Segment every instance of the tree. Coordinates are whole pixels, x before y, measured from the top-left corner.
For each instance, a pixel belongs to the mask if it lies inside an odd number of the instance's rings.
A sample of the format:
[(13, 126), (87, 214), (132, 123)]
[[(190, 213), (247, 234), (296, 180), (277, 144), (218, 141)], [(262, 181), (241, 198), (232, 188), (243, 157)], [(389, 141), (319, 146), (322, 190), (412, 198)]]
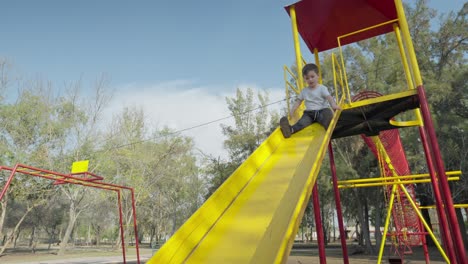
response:
[(223, 124), (221, 125), (223, 133), (227, 138), (224, 142), (224, 146), (229, 155), (229, 161), (223, 161), (219, 158), (211, 157), (207, 157), (207, 170), (204, 172), (211, 176), (209, 190), (207, 196), (208, 197), (230, 176), (245, 159), (252, 154), (255, 150), (272, 132), (276, 128), (279, 117), (278, 113), (268, 109), (269, 99), (267, 92), (258, 92), (255, 99), (254, 92), (250, 87), (243, 91), (237, 88), (235, 97), (227, 97), (226, 100), (228, 107), (234, 120), (233, 126)]
[[(178, 135), (166, 128), (159, 130), (153, 130), (146, 124), (143, 110), (135, 108), (127, 108), (115, 117), (107, 135), (108, 139), (104, 145), (103, 150), (95, 160), (99, 165), (99, 171), (105, 172), (111, 182), (133, 187), (135, 191), (135, 196), (138, 212), (141, 232), (147, 232), (158, 238), (165, 236), (175, 231), (194, 211), (201, 203), (204, 192), (204, 182), (199, 176), (199, 171), (194, 153), (194, 144), (191, 138)], [(125, 223), (131, 224), (133, 215), (128, 193), (123, 193)], [(133, 233), (133, 225), (125, 230), (126, 235)], [(120, 238), (116, 243), (120, 247)]]

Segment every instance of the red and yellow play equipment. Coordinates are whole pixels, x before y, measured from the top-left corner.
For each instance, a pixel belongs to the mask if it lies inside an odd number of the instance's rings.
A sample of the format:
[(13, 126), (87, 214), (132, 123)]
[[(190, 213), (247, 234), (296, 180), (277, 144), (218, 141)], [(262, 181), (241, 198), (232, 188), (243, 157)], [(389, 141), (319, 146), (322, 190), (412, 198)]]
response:
[(135, 239), (135, 247), (137, 259), (137, 263), (140, 264), (139, 244), (137, 223), (136, 204), (135, 200), (134, 189), (126, 186), (103, 182), (104, 178), (88, 171), (88, 165), (89, 161), (78, 161), (73, 163), (71, 173), (67, 174), (17, 163), (13, 168), (4, 166), (0, 166), (0, 172), (6, 171), (10, 173), (0, 193), (0, 201), (4, 198), (15, 176), (18, 175), (41, 178), (54, 181), (54, 185), (70, 184), (84, 186), (102, 190), (113, 191), (117, 194), (117, 198), (119, 214), (119, 223), (120, 235), (122, 246), (122, 257), (123, 263), (127, 263), (125, 243), (125, 237), (123, 216), (122, 195), (125, 192), (130, 192), (132, 212), (132, 219), (133, 223), (127, 223), (127, 226), (133, 226)]
[[(458, 180), (461, 171), (446, 172), (440, 151), (413, 44), (401, 0), (302, 0), (285, 8), (291, 19), (297, 70), (299, 74), (305, 62), (302, 57), (299, 36), (313, 54), (322, 80), (319, 53), (337, 48), (340, 55), (332, 54), (332, 66), (335, 98), (343, 110), (336, 111), (327, 131), (320, 125), (314, 124), (295, 134), (286, 140), (277, 128), (156, 253), (147, 263), (253, 263), (257, 264), (286, 263), (307, 204), (312, 197), (318, 235), (320, 263), (326, 263), (324, 236), (321, 227), (320, 207), (316, 179), (327, 150), (329, 156), (344, 263), (349, 263), (341, 206), (339, 189), (366, 187), (384, 187), (388, 204), (383, 237), (393, 242), (393, 248), (400, 257), (411, 251), (412, 246), (423, 244), (427, 263), (429, 259), (424, 236), (429, 234), (446, 263), (467, 264), (466, 253), (456, 216), (448, 180)], [(396, 37), (406, 78), (407, 88), (397, 93), (380, 95), (373, 92), (364, 92), (351, 98), (342, 46), (392, 32)], [(335, 165), (332, 139), (361, 135), (379, 162), (381, 177), (338, 181)], [(118, 197), (122, 245), (125, 246), (123, 232), (121, 194), (125, 190), (131, 192), (136, 249), (139, 264), (138, 234), (134, 193), (132, 188), (102, 182), (102, 177), (83, 171), (65, 174), (18, 164), (14, 168), (4, 167), (0, 169), (10, 171), (10, 175), (0, 194), (1, 200), (16, 173), (53, 180), (55, 184), (75, 184), (117, 192)], [(411, 175), (398, 130), (406, 127), (418, 127), (427, 163), (428, 174)], [(435, 199), (435, 206), (440, 226), (442, 243), (440, 243), (422, 216), (414, 194), (413, 183), (431, 183)], [(302, 76), (284, 66), (286, 94), (289, 100), (291, 93), (299, 93), (304, 87)], [(394, 121), (395, 116), (410, 109), (414, 112), (414, 121)], [(290, 118), (290, 123), (296, 123), (303, 108), (299, 108)], [(385, 243), (380, 244), (378, 263), (382, 261)], [(123, 258), (126, 263), (125, 251), (123, 247)]]
[[(324, 236), (322, 232), (316, 178), (327, 148), (329, 154), (344, 262), (349, 264), (341, 208), (339, 188), (384, 186), (388, 204), (383, 239), (393, 240), (395, 252), (401, 254), (411, 252), (411, 246), (422, 244), (425, 248), (425, 234), (430, 234), (446, 263), (466, 263), (466, 254), (456, 216), (448, 180), (457, 180), (461, 172), (446, 172), (440, 151), (409, 29), (401, 0), (302, 0), (285, 8), (291, 18), (293, 38), (296, 57), (297, 72), (301, 72), (304, 62), (300, 47), (299, 35), (315, 57), (315, 62), (320, 67), (318, 53), (337, 48), (340, 56), (332, 56), (335, 97), (344, 110), (337, 111), (327, 131), (315, 124), (285, 140), (276, 129), (260, 146), (172, 237), (153, 257), (148, 263), (282, 263), (286, 262), (307, 203), (312, 196), (318, 235), (320, 262), (326, 264)], [(342, 49), (344, 45), (391, 32), (396, 36), (408, 87), (397, 93), (382, 95), (368, 92), (351, 99)], [(361, 134), (380, 163), (381, 177), (373, 178), (338, 181), (336, 172), (331, 139)], [(428, 174), (411, 175), (397, 128), (418, 127), (428, 167)], [(426, 223), (414, 198), (413, 183), (430, 182), (434, 193), (441, 232), (442, 246)], [(299, 92), (305, 86), (301, 74), (296, 75), (285, 65), (286, 96)], [(393, 119), (396, 115), (409, 110), (414, 111), (414, 120), (402, 122)], [(298, 120), (301, 108), (290, 118), (290, 124)], [(381, 264), (385, 243), (381, 243), (378, 260)], [(391, 221), (395, 227), (389, 232)], [(429, 261), (426, 247), (426, 261)]]

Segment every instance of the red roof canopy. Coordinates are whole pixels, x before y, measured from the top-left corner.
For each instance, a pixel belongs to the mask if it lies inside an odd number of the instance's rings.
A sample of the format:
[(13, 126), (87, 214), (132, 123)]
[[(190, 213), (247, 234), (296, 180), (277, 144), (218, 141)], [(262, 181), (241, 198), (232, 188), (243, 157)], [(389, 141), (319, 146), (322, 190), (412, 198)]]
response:
[[(397, 15), (394, 0), (303, 0), (294, 4), (296, 11), (298, 30), (300, 34), (310, 50), (313, 51), (315, 47), (319, 52), (338, 47), (337, 37), (362, 29), (388, 21), (396, 19)], [(362, 40), (393, 31), (393, 25), (389, 24), (341, 39), (341, 45), (353, 43)], [(285, 7), (288, 13), (291, 5)]]

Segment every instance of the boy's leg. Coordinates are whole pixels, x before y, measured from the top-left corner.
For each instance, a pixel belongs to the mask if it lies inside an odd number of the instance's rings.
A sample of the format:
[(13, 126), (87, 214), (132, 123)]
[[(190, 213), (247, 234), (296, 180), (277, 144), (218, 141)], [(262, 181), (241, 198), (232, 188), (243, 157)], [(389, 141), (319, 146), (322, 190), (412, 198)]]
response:
[(333, 117), (333, 112), (331, 109), (327, 108), (320, 110), (317, 117), (317, 122), (319, 123), (327, 130), (330, 123)]
[(312, 124), (313, 122), (314, 121), (312, 117), (307, 114), (305, 111), (302, 116), (298, 122), (292, 126), (292, 133), (295, 133)]

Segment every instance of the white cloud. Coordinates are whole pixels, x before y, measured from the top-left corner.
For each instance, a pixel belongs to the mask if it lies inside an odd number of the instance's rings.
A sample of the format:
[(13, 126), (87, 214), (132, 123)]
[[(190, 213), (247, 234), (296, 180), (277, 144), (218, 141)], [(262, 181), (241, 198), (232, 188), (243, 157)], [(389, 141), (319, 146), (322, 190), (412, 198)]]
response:
[[(148, 123), (153, 127), (159, 128), (166, 126), (175, 130), (180, 130), (200, 125), (215, 120), (226, 117), (230, 115), (225, 99), (226, 96), (234, 97), (236, 87), (201, 87), (192, 82), (184, 80), (173, 81), (144, 86), (133, 84), (128, 84), (118, 89), (104, 115), (106, 122), (110, 122), (112, 116), (121, 112), (124, 107), (131, 107), (135, 106), (140, 107), (144, 110)], [(234, 121), (230, 118), (218, 122), (185, 131), (182, 134), (194, 138), (196, 146), (202, 152), (223, 158), (227, 158), (227, 153), (223, 147), (224, 136), (222, 134), (220, 124), (232, 125)], [(284, 98), (284, 93), (282, 89), (276, 88), (271, 88), (263, 89), (256, 85), (250, 84), (246, 84), (237, 86), (242, 89), (249, 87), (256, 91), (261, 90), (265, 90), (269, 92), (270, 96), (270, 102), (275, 102)], [(279, 110), (285, 102), (269, 106), (273, 109)], [(229, 92), (215, 92), (217, 91), (231, 91)]]

